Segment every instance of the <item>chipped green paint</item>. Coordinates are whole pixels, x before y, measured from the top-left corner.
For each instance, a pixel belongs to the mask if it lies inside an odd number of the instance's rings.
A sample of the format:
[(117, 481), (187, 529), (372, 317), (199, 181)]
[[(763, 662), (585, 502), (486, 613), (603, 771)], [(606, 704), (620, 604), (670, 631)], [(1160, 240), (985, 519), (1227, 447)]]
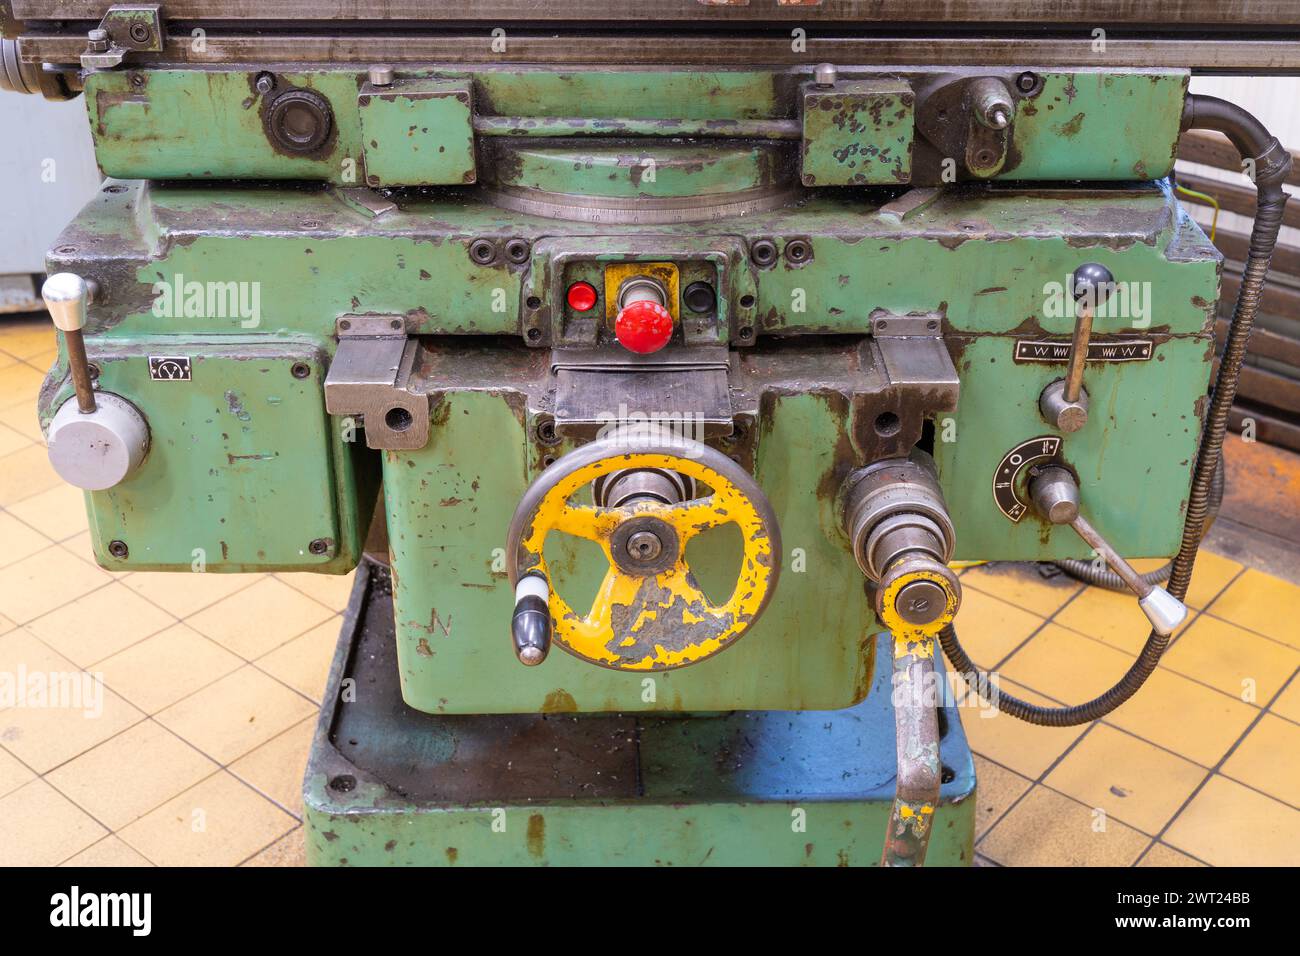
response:
[[(787, 555), (780, 585), (756, 626), (722, 653), (693, 666), (651, 675), (598, 668), (556, 649), (541, 668), (521, 668), (514, 659), (507, 630), (514, 599), (501, 562), (493, 569), (494, 553), (504, 545), (511, 512), (528, 485), (525, 435), (515, 414), (501, 396), (467, 392), (450, 395), (444, 424), (436, 425), (427, 447), (415, 452), (387, 452), (384, 457), (385, 498), (394, 568), (399, 670), (406, 702), (419, 709), (439, 713), (546, 712), (553, 690), (562, 688), (579, 711), (701, 710), (839, 708), (860, 700), (871, 679), (872, 659), (862, 640), (876, 627), (857, 568), (847, 554), (832, 502), (821, 500), (815, 490), (833, 465), (843, 426), (814, 395), (788, 396), (775, 401), (769, 429), (761, 441), (755, 475), (771, 500), (784, 534), (803, 557)], [(558, 591), (572, 595), (590, 595), (609, 564), (599, 555), (562, 548), (554, 558), (547, 554)], [(693, 567), (716, 568), (720, 580), (736, 580), (725, 534), (699, 538), (688, 555)], [(451, 625), (448, 634), (431, 628), (430, 608)], [(433, 657), (418, 654), (419, 641), (428, 638)], [(645, 680), (653, 681), (655, 699), (647, 701)], [(802, 561), (803, 573), (789, 570), (790, 560)], [(826, 593), (842, 596), (827, 603)]]
[(476, 177), (470, 92), (464, 83), (423, 79), (398, 80), (387, 88), (367, 88), (358, 96), (365, 164), (366, 183), (373, 186), (429, 185), (457, 185), (475, 182)]
[[(867, 866), (879, 864), (894, 793), (895, 753), (890, 666), (881, 667), (864, 703), (844, 711), (617, 716), (581, 715), (539, 718), (388, 714), (386, 686), (372, 684), (372, 675), (343, 667), (356, 651), (347, 639), (339, 647), (303, 786), (307, 862), (316, 865), (381, 866), (414, 865), (708, 865)], [(942, 743), (945, 776), (932, 819), (927, 866), (969, 865), (972, 861), (976, 811), (974, 765), (956, 708), (948, 706)], [(370, 703), (334, 705), (345, 673), (371, 689)], [(418, 761), (418, 780), (386, 780), (385, 768)], [(877, 657), (890, 655), (887, 635), (868, 641)], [(346, 774), (346, 789), (329, 786)]]
[(810, 87), (803, 95), (803, 130), (802, 180), (805, 186), (894, 185), (910, 182), (912, 153), (914, 96), (909, 85), (900, 81), (868, 80), (842, 82), (829, 89)]
[[(325, 413), (320, 386), (326, 355), (314, 342), (209, 336), (201, 338), (176, 337), (166, 342), (119, 339), (90, 341), (89, 358), (100, 370), (99, 387), (129, 398), (150, 422), (151, 447), (139, 471), (114, 489), (86, 494), (95, 559), (108, 569), (243, 572), (287, 570), (345, 573), (359, 560), (368, 502), (374, 502), (374, 461), (356, 458), (357, 448), (342, 441), (340, 430)], [(152, 380), (147, 357), (157, 351), (192, 359), (192, 380)], [(109, 554), (109, 541), (125, 541), (130, 553), (124, 558)], [(65, 384), (50, 406), (57, 407), (69, 392)], [(312, 541), (325, 542), (325, 553), (313, 553)]]
[(1010, 157), (999, 179), (1142, 180), (1164, 177), (1172, 169), (1180, 130), (1183, 103), (1189, 75), (1186, 71), (1134, 72), (1083, 71), (1042, 73), (1042, 92), (1018, 101)]
[[(473, 165), (465, 151), (472, 134), (470, 109), (456, 96), (401, 102), (403, 95), (363, 91), (366, 75), (355, 70), (323, 69), (280, 73), (270, 94), (257, 91), (255, 71), (215, 68), (95, 71), (86, 78), (86, 100), (98, 161), (106, 175), (124, 178), (179, 179), (251, 178), (321, 180), (340, 185), (362, 185), (368, 159), (382, 183), (460, 183)], [(910, 180), (913, 95), (906, 79), (893, 74), (841, 81), (834, 90), (805, 89), (801, 111), (793, 76), (779, 71), (723, 71), (711, 73), (593, 69), (570, 74), (503, 66), (466, 72), (404, 71), (397, 87), (474, 92), (474, 114), (512, 118), (544, 135), (565, 133), (563, 119), (588, 120), (588, 132), (652, 135), (664, 133), (663, 121), (681, 121), (717, 135), (735, 122), (792, 123), (797, 136), (800, 111), (806, 136), (803, 173), (808, 185), (895, 184)], [(1187, 72), (1095, 71), (1044, 73), (1041, 93), (1018, 102), (1010, 154), (1000, 179), (1154, 179), (1168, 173), (1176, 146)], [(334, 127), (325, 145), (300, 155), (271, 144), (264, 125), (268, 104), (287, 89), (308, 89), (328, 99)], [(363, 131), (363, 114), (382, 102), (384, 116), (375, 131)], [(399, 136), (413, 126), (421, 139), (398, 148)]]
[(721, 149), (701, 146), (655, 146), (651, 149), (639, 149), (634, 146), (605, 147), (589, 142), (575, 147), (502, 145), (497, 176), (500, 184), (561, 194), (628, 198), (676, 198), (735, 192), (774, 185), (780, 157), (769, 145)]
[[(256, 73), (227, 71), (150, 70), (146, 71), (93, 71), (86, 80), (85, 98), (99, 165), (106, 176), (128, 179), (218, 179), (237, 178), (314, 179), (359, 184), (363, 151), (357, 97), (357, 76), (351, 72), (321, 71), (279, 74), (275, 92), (263, 96), (254, 86)], [(273, 97), (289, 88), (312, 90), (328, 99), (333, 114), (332, 133), (320, 150), (306, 155), (288, 153), (271, 146), (263, 124), (266, 108)]]

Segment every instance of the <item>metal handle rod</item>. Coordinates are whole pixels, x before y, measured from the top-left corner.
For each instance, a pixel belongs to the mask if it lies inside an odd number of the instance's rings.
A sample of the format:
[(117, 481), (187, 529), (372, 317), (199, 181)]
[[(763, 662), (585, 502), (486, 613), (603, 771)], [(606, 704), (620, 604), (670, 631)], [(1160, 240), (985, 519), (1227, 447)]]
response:
[(1063, 396), (1066, 402), (1073, 403), (1078, 402), (1082, 390), (1084, 370), (1088, 356), (1090, 339), (1093, 326), (1093, 307), (1089, 304), (1085, 303), (1080, 305), (1074, 328)]
[(63, 334), (68, 360), (70, 373), (80, 412), (90, 414), (96, 412), (96, 400), (82, 330), (87, 320), (87, 307), (92, 295), (93, 285), (76, 274), (64, 272), (51, 275), (42, 286), (42, 297), (57, 329)]
[(1070, 523), (1075, 532), (1104, 559), (1108, 565), (1137, 597), (1144, 598), (1151, 592), (1153, 586), (1144, 580), (1141, 575), (1122, 557), (1114, 549), (1105, 539), (1080, 513)]

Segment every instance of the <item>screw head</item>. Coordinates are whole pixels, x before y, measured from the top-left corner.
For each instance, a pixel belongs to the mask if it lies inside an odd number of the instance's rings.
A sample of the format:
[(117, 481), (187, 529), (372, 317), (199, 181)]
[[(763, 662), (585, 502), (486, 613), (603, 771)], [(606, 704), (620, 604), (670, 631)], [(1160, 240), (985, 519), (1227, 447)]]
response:
[(111, 556), (120, 559), (125, 559), (129, 554), (129, 550), (127, 544), (123, 541), (119, 539), (113, 539), (108, 546), (108, 551)]
[(947, 606), (947, 594), (943, 588), (935, 582), (927, 580), (918, 580), (904, 586), (899, 592), (895, 600), (897, 610), (900, 616), (911, 624), (922, 625), (931, 623), (943, 614)]
[(496, 247), (494, 243), (484, 238), (474, 239), (469, 246), (469, 255), (474, 262), (484, 265), (491, 263), (496, 257)]
[(308, 547), (309, 552), (314, 555), (324, 555), (328, 553), (330, 549), (330, 545), (328, 539), (319, 538), (311, 541)]
[(817, 85), (821, 87), (831, 87), (837, 80), (837, 69), (833, 64), (827, 63), (821, 63), (816, 66), (814, 70), (814, 80)]
[(394, 71), (392, 66), (384, 64), (371, 66), (368, 71), (368, 78), (371, 85), (375, 86), (384, 87), (392, 85), (394, 78)]

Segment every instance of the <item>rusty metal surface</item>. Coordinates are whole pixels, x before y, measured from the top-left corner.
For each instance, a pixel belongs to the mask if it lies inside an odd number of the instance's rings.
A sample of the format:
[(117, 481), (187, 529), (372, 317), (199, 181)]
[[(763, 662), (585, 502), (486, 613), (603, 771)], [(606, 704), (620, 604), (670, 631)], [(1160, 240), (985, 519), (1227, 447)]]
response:
[[(179, 63), (320, 64), (391, 62), (431, 65), (530, 63), (540, 65), (659, 65), (730, 67), (756, 64), (795, 65), (826, 60), (840, 65), (1013, 67), (1045, 64), (1054, 67), (1096, 67), (1098, 55), (1081, 37), (1005, 36), (809, 36), (802, 50), (794, 51), (789, 37), (747, 36), (743, 42), (706, 35), (558, 36), (523, 34), (511, 38), (504, 50), (495, 48), (488, 30), (434, 35), (359, 34), (331, 36), (295, 30), (281, 33), (241, 33), (208, 35), (203, 50), (195, 50), (189, 36), (169, 38), (162, 54), (140, 56), (141, 64)], [(1300, 74), (1300, 37), (1269, 34), (1248, 39), (1169, 36), (1151, 39), (1116, 36), (1108, 40), (1105, 57), (1108, 68), (1185, 68), (1209, 73)], [(85, 37), (34, 29), (23, 34), (19, 55), (24, 61), (77, 64), (85, 46)]]
[(882, 856), (882, 865), (899, 867), (924, 865), (941, 787), (939, 712), (930, 697), (935, 678), (934, 658), (935, 646), (933, 639), (911, 642), (896, 637), (893, 641), (893, 696), (897, 761), (896, 789)]
[[(1056, 0), (1047, 11), (1021, 0), (938, 0), (924, 4), (909, 0), (825, 0), (797, 3), (786, 0), (755, 0), (745, 3), (705, 3), (700, 0), (666, 0), (650, 5), (609, 4), (606, 0), (442, 0), (434, 5), (420, 0), (283, 0), (271, 5), (241, 0), (170, 0), (164, 5), (167, 19), (267, 22), (326, 21), (368, 21), (453, 22), (477, 19), (522, 22), (705, 22), (739, 26), (748, 22), (871, 23), (1016, 24), (1051, 25), (1099, 23), (1189, 28), (1208, 25), (1234, 30), (1300, 23), (1300, 8), (1285, 0)], [(12, 0), (13, 14), (18, 19), (96, 19), (103, 15), (103, 0)]]

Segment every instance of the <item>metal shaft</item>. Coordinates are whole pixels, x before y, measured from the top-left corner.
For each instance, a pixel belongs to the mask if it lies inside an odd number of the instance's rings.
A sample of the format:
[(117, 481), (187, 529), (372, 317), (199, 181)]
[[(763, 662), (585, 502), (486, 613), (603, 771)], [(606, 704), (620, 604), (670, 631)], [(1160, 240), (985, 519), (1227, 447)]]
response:
[(1080, 306), (1073, 332), (1069, 363), (1064, 388), (1064, 398), (1066, 402), (1073, 403), (1079, 401), (1082, 389), (1084, 369), (1088, 357), (1089, 345), (1093, 324), (1093, 307), (1085, 304)]
[(68, 358), (71, 377), (79, 409), (82, 414), (92, 414), (96, 409), (96, 402), (82, 330), (63, 331)]
[(1070, 523), (1075, 532), (1102, 557), (1108, 565), (1139, 598), (1145, 598), (1151, 591), (1153, 586), (1149, 583), (1123, 558), (1116, 552), (1102, 536), (1080, 513)]

